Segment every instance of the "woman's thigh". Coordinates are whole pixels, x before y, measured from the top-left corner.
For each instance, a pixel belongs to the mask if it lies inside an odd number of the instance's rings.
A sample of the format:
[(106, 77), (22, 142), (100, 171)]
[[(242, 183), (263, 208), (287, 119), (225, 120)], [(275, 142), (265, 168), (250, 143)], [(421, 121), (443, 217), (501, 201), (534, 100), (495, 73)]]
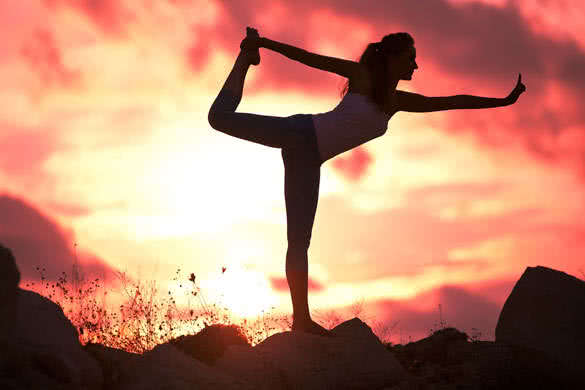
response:
[(282, 148), (296, 147), (300, 145), (304, 142), (304, 135), (292, 128), (290, 117), (282, 117), (234, 112), (222, 112), (216, 114), (212, 121), (213, 127), (217, 130), (238, 138), (271, 147)]
[(313, 130), (311, 118), (303, 115), (291, 117), (292, 124), (296, 131), (304, 135), (304, 144), (299, 147), (283, 148), (282, 154), (285, 170), (285, 199), (287, 219), (287, 235), (289, 246), (305, 248), (309, 247), (312, 230), (318, 202), (320, 178), (320, 169), (321, 163), (316, 143), (316, 141), (309, 136)]

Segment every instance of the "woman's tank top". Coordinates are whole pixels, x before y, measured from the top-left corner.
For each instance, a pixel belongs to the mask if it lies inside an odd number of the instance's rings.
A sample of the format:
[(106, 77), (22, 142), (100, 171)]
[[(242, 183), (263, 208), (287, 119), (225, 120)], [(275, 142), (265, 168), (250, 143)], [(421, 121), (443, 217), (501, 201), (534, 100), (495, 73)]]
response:
[(381, 111), (376, 104), (365, 95), (354, 93), (347, 93), (336, 107), (328, 112), (312, 115), (317, 141), (322, 162), (380, 136), (386, 132), (388, 123), (391, 116)]

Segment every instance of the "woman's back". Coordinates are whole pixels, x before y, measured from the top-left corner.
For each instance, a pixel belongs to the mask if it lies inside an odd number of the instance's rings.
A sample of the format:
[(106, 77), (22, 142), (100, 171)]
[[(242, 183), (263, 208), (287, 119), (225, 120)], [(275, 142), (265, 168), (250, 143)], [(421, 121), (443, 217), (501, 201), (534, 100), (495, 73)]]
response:
[(321, 158), (323, 162), (335, 156), (380, 136), (386, 132), (388, 121), (391, 115), (381, 111), (377, 105), (367, 96), (360, 93), (348, 92), (334, 109), (328, 112), (312, 115)]

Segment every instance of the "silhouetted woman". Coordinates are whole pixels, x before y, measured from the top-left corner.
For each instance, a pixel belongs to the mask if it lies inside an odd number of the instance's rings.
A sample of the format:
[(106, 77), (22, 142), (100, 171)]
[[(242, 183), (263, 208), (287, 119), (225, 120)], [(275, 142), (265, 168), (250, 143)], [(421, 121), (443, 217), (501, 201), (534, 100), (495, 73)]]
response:
[[(425, 112), (444, 110), (499, 107), (513, 104), (525, 90), (520, 74), (516, 86), (506, 98), (492, 98), (464, 95), (444, 97), (429, 97), (395, 89), (400, 80), (410, 80), (417, 65), (413, 38), (407, 33), (401, 32), (387, 35), (379, 42), (369, 44), (358, 62), (315, 54), (302, 49), (261, 37), (255, 29), (247, 28), (247, 34), (240, 46), (241, 50), (225, 83), (211, 107), (208, 118), (210, 124), (214, 129), (239, 138), (275, 148), (281, 148), (285, 171), (285, 183), (284, 187), (287, 221), (288, 247), (286, 257), (286, 273), (293, 305), (293, 330), (328, 336), (328, 331), (311, 319), (308, 304), (308, 250), (317, 206), (321, 164), (335, 156), (382, 135), (386, 132), (388, 120), (398, 111)], [(235, 112), (242, 96), (245, 77), (250, 65), (260, 64), (259, 48), (267, 48), (311, 67), (338, 74), (349, 79), (342, 100), (332, 111), (319, 114), (298, 114), (286, 117), (279, 117)]]

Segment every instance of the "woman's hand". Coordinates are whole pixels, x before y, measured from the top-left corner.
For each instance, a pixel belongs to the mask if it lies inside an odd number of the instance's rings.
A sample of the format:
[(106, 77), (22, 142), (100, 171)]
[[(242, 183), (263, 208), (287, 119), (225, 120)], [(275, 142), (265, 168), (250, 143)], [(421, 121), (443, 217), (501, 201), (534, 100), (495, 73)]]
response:
[(521, 74), (519, 74), (518, 80), (516, 85), (514, 89), (512, 91), (505, 99), (506, 103), (509, 104), (514, 104), (517, 100), (520, 95), (526, 91), (526, 87), (521, 81)]

